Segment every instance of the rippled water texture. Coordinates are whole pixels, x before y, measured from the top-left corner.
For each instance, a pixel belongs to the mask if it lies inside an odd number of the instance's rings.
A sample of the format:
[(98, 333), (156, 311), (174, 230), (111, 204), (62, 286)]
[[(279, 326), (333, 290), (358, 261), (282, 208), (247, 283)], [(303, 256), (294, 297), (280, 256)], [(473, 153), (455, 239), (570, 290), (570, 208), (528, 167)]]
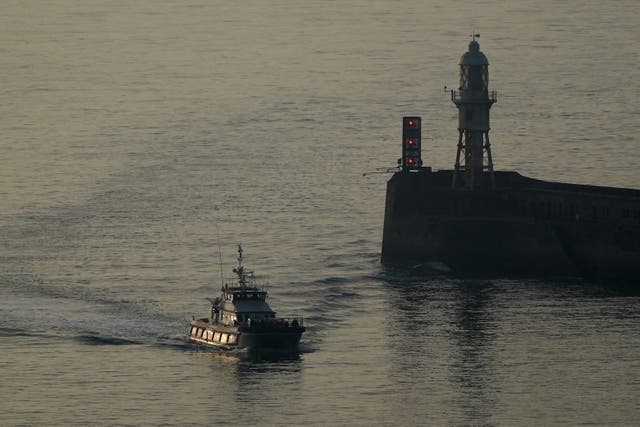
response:
[[(362, 174), (394, 165), (400, 154), (400, 117), (411, 114), (423, 116), (425, 162), (438, 170), (453, 166), (457, 137), (456, 109), (442, 87), (457, 85), (457, 63), (474, 29), (490, 62), (490, 89), (498, 91), (498, 102), (492, 109), (492, 142), (495, 167), (543, 179), (638, 188), (640, 80), (634, 43), (640, 37), (637, 1), (523, 2), (403, 1), (140, 1), (6, 0), (0, 12), (0, 135), (0, 425), (423, 425), (635, 425), (640, 417), (640, 298), (617, 289), (572, 278), (465, 280), (422, 266), (400, 270), (385, 270), (379, 262), (386, 174)], [(206, 315), (219, 286), (218, 243), (229, 275), (236, 243), (243, 242), (247, 262), (269, 286), (272, 306), (282, 315), (303, 315), (308, 326), (299, 355), (283, 358), (237, 352), (223, 355), (186, 346), (184, 338), (190, 317)]]

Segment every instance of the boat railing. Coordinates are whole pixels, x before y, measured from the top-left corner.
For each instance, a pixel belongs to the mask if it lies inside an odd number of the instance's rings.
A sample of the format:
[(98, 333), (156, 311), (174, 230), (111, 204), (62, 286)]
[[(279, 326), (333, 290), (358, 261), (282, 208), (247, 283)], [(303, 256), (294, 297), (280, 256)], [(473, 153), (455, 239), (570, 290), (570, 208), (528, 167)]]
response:
[(273, 329), (295, 329), (304, 327), (304, 319), (301, 317), (290, 317), (282, 318), (251, 319), (240, 324), (241, 328), (252, 329), (262, 329), (266, 328)]
[(304, 326), (304, 318), (302, 317), (291, 317), (287, 318), (279, 318), (275, 320), (279, 320), (281, 319), (288, 323), (290, 325), (296, 325), (302, 327)]

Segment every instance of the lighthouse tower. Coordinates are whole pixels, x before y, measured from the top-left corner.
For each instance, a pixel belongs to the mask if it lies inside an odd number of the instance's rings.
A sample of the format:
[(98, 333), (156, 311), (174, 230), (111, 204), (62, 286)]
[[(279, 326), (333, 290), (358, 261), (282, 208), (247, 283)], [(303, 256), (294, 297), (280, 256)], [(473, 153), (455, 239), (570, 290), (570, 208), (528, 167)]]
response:
[[(480, 34), (473, 34), (467, 52), (462, 55), (460, 62), (460, 81), (459, 90), (451, 90), (451, 99), (458, 109), (459, 113), (459, 134), (456, 159), (452, 182), (452, 188), (464, 187), (471, 190), (488, 187), (495, 188), (495, 182), (489, 136), (490, 124), (489, 115), (491, 106), (497, 101), (497, 95), (495, 91), (489, 92), (488, 87), (489, 79), (487, 58), (480, 50), (479, 43), (475, 40)], [(484, 171), (488, 171), (489, 175), (488, 183), (484, 178)], [(484, 155), (486, 151), (486, 162)]]

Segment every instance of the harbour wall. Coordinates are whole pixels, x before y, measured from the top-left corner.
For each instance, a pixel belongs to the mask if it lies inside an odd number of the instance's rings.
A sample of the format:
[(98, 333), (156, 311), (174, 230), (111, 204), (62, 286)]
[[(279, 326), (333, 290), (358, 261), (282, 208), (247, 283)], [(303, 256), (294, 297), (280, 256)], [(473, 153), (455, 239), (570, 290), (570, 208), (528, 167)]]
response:
[(481, 273), (496, 275), (525, 274), (560, 275), (571, 274), (608, 278), (636, 278), (640, 273), (640, 190), (548, 182), (525, 177), (515, 172), (495, 171), (496, 189), (490, 189), (488, 173), (482, 177), (487, 183), (480, 189), (450, 188), (454, 171), (446, 170), (432, 172), (426, 169), (416, 172), (398, 172), (388, 181), (382, 247), (382, 261), (386, 264), (433, 262), (443, 263), (458, 272)]

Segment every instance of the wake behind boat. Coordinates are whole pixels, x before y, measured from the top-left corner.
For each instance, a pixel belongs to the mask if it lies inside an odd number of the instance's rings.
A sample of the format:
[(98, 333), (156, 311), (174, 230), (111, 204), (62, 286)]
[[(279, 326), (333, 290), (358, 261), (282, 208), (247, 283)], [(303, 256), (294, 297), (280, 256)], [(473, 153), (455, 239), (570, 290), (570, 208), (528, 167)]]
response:
[(212, 305), (210, 318), (195, 319), (191, 321), (187, 341), (199, 344), (226, 349), (244, 348), (282, 350), (292, 350), (296, 349), (302, 335), (305, 331), (302, 318), (278, 318), (267, 302), (267, 291), (257, 285), (254, 278), (253, 271), (244, 269), (243, 260), (243, 250), (239, 244), (238, 251), (238, 264), (233, 270), (237, 278), (237, 284), (231, 285), (226, 283), (221, 287), (222, 295), (214, 300), (209, 299)]

